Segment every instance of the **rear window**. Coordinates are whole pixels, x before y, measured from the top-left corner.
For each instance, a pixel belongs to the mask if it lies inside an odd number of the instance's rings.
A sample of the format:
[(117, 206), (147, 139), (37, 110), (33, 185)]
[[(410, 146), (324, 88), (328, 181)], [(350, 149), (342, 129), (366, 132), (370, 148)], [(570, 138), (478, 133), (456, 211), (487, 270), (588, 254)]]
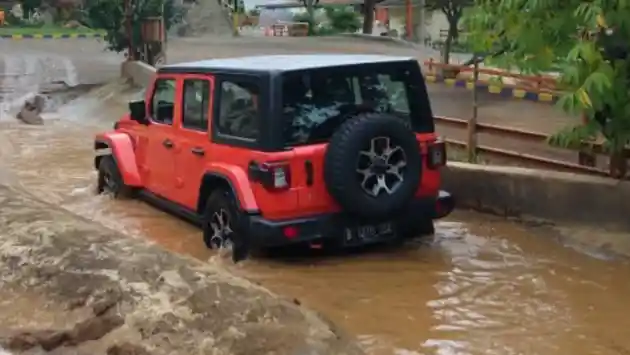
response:
[(284, 131), (286, 145), (291, 146), (327, 142), (340, 124), (347, 119), (361, 112), (377, 112), (390, 114), (409, 122), (416, 132), (434, 132), (433, 120), (425, 85), (417, 64), (406, 62), (371, 65), (362, 65), (319, 69), (287, 73), (283, 75), (283, 96), (282, 111), (285, 124)]

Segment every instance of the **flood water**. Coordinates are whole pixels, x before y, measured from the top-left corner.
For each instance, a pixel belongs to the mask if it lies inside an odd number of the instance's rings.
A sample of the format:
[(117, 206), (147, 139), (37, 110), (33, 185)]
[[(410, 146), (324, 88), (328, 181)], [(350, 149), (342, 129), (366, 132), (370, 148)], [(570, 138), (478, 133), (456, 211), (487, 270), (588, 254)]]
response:
[(47, 115), (45, 126), (23, 126), (11, 120), (0, 120), (0, 179), (52, 203), (134, 237), (150, 239), (171, 250), (210, 262), (244, 276), (320, 312), (346, 332), (356, 336), (369, 354), (440, 354), (538, 354), (543, 355), (630, 354), (630, 317), (625, 316), (630, 298), (630, 267), (626, 261), (592, 257), (563, 246), (553, 231), (542, 227), (527, 227), (483, 215), (460, 212), (438, 224), (435, 237), (403, 248), (384, 250), (376, 249), (350, 255), (304, 255), (299, 258), (256, 258), (234, 266), (227, 259), (205, 249), (199, 229), (137, 201), (115, 201), (105, 196), (94, 196), (96, 172), (92, 168), (92, 140), (94, 132), (110, 128), (123, 109), (125, 100), (138, 93), (131, 90), (112, 96), (121, 89), (115, 86), (101, 90)]

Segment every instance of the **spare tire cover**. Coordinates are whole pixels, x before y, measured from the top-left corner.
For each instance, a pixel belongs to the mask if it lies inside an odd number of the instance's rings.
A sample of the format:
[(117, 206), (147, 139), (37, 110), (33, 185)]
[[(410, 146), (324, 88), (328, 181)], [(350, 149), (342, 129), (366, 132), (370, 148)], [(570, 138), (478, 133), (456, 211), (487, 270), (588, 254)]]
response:
[(324, 164), (324, 178), (328, 192), (347, 213), (366, 218), (383, 219), (390, 217), (408, 205), (418, 188), (421, 179), (422, 167), (422, 160), (416, 136), (403, 119), (382, 113), (371, 113), (356, 116), (348, 119), (337, 129), (331, 139), (326, 152)]

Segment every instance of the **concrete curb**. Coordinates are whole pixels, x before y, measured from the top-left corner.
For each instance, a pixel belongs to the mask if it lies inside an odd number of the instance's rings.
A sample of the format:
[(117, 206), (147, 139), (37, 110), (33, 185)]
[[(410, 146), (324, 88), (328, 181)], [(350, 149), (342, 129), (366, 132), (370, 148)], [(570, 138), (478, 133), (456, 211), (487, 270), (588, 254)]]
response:
[(612, 227), (616, 229), (630, 230), (630, 219), (628, 215), (628, 206), (630, 206), (630, 182), (568, 173), (502, 166), (492, 166), (454, 162), (450, 162), (443, 172), (443, 186), (455, 196), (458, 207), (469, 208), (502, 216), (583, 224), (601, 227)]
[(26, 34), (4, 35), (0, 35), (0, 39), (14, 40), (31, 39), (85, 39), (104, 38), (106, 33), (95, 33), (73, 34), (53, 33), (51, 34)]
[[(496, 84), (482, 81), (478, 81), (476, 85), (478, 89), (488, 93), (514, 99), (545, 103), (556, 103), (559, 98), (557, 94), (535, 92), (504, 85)], [(448, 79), (440, 76), (432, 75), (425, 75), (426, 81), (429, 83), (443, 84), (450, 87), (458, 87), (472, 90), (474, 82), (463, 79)]]

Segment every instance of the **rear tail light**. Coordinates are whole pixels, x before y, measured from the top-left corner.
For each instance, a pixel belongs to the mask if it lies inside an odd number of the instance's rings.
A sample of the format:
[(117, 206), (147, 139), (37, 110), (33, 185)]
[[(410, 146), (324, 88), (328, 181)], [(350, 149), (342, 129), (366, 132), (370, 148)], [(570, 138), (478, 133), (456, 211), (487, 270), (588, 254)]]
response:
[(446, 147), (445, 143), (441, 140), (437, 140), (428, 146), (428, 150), (427, 159), (428, 159), (427, 164), (429, 168), (434, 169), (445, 165), (447, 160), (446, 155)]
[(299, 236), (299, 230), (297, 227), (293, 226), (288, 226), (283, 228), (283, 232), (284, 236), (288, 239), (293, 239)]
[(263, 163), (251, 162), (249, 166), (249, 176), (252, 181), (260, 182), (266, 189), (273, 190), (284, 190), (290, 188), (291, 182), (289, 163), (284, 161), (279, 162), (267, 162)]

